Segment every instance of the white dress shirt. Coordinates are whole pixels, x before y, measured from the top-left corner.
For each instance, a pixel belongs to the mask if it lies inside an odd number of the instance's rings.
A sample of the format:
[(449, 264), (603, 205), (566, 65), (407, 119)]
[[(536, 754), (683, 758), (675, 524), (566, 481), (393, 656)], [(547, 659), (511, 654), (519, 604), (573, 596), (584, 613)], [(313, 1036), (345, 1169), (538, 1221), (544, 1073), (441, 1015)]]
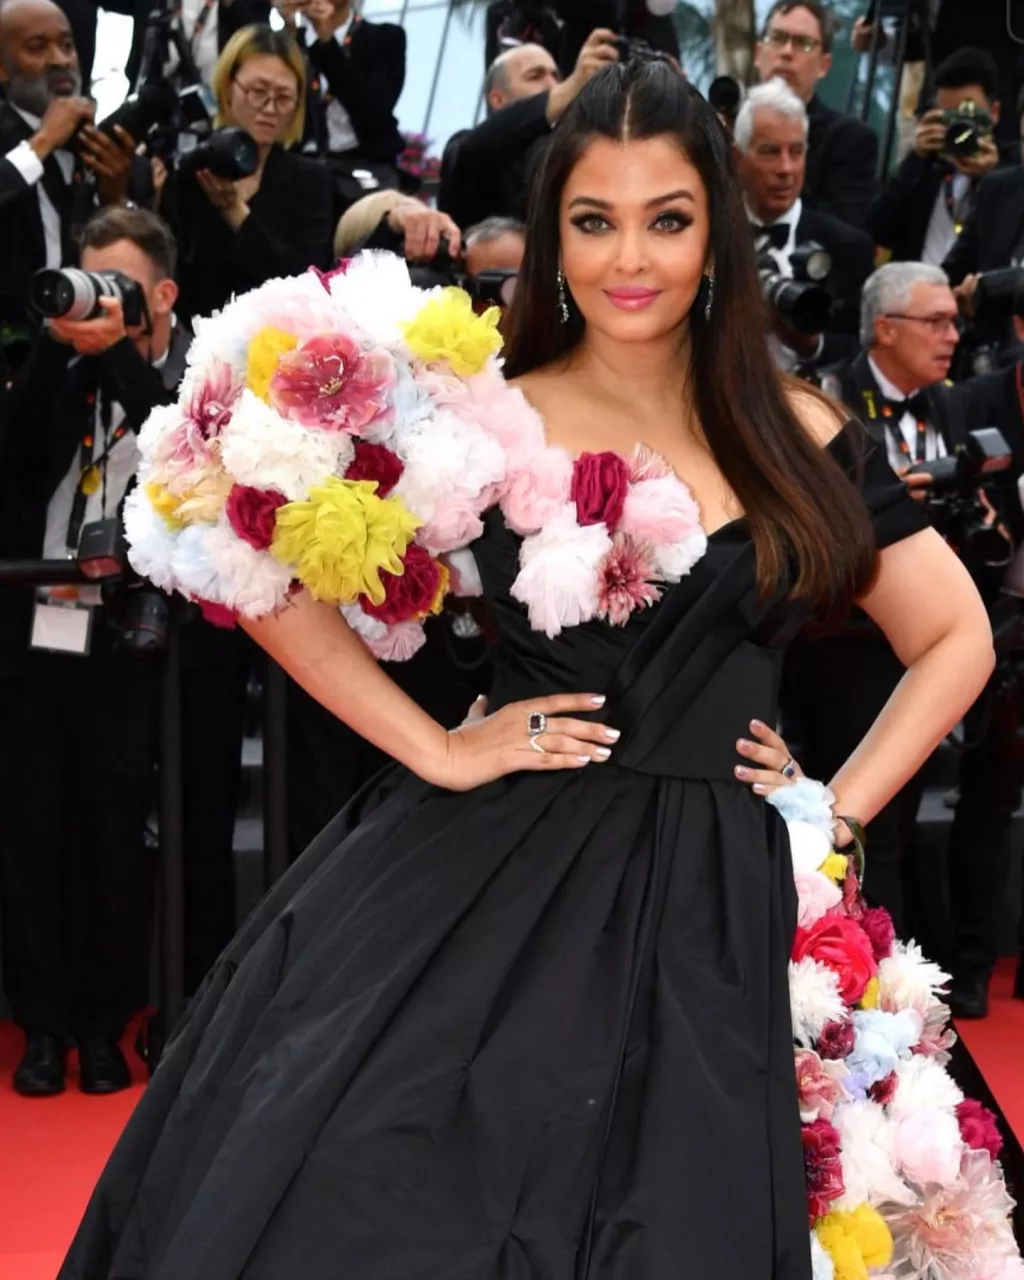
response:
[[(330, 153), (340, 153), (356, 149), (359, 143), (348, 113), (334, 94), (331, 94), (326, 113), (326, 120), (328, 132), (328, 149)], [(344, 47), (345, 41), (351, 29), (354, 15), (350, 15), (349, 19), (335, 30), (333, 38), (340, 46)]]
[[(771, 257), (775, 263), (778, 274), (786, 278), (794, 277), (790, 258), (797, 245), (797, 230), (802, 214), (802, 199), (798, 197), (788, 212), (782, 217), (772, 222), (762, 223), (747, 204), (749, 222), (764, 226), (785, 225), (788, 233), (786, 245), (778, 249), (766, 242), (764, 237), (755, 238), (755, 250), (758, 257), (765, 254)], [(785, 372), (793, 372), (797, 366), (820, 355), (824, 342), (824, 336), (820, 336), (815, 352), (809, 356), (799, 355), (773, 333), (768, 336), (775, 364)]]
[[(947, 199), (947, 188), (944, 182), (936, 198), (926, 232), (921, 261), (931, 265), (941, 265), (957, 240), (957, 232)], [(971, 178), (958, 172), (952, 176), (949, 191), (950, 200), (954, 210), (960, 209), (971, 187)]]
[[(44, 173), (44, 165), (27, 140), (23, 140), (4, 157), (20, 172), (27, 185), (36, 187), (37, 196), (44, 235), (46, 257), (45, 266), (49, 268), (59, 268), (63, 263), (63, 242), (60, 217), (41, 181)], [(64, 148), (56, 150), (53, 154), (67, 183), (71, 183), (74, 167), (74, 155)], [(41, 119), (16, 107), (14, 109), (35, 133), (41, 127)]]
[(196, 25), (204, 7), (204, 0), (182, 0), (180, 13), (182, 30), (201, 78), (204, 85), (211, 86), (214, 72), (219, 55), (218, 0), (214, 0), (207, 13), (198, 39), (195, 34)]
[[(888, 379), (869, 355), (868, 360), (871, 372), (882, 395), (889, 401), (901, 401), (907, 398), (906, 394)], [(912, 456), (916, 454), (918, 439), (918, 420), (910, 413), (906, 411), (896, 423), (890, 418), (889, 423), (895, 425), (903, 436)], [(930, 424), (926, 428), (924, 462), (947, 456), (947, 450), (944, 440), (935, 427)], [(901, 470), (908, 465), (908, 461), (899, 448), (897, 443), (891, 439), (889, 430), (885, 434), (888, 461), (894, 470)]]

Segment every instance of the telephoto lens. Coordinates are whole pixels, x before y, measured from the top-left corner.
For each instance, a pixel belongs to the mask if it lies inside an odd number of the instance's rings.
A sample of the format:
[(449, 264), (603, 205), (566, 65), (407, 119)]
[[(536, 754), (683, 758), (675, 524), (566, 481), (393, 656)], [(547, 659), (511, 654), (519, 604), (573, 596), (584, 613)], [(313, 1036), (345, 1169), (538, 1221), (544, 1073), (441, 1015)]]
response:
[(257, 170), (259, 158), (257, 142), (244, 130), (237, 127), (227, 127), (217, 131), (181, 157), (180, 166), (183, 172), (192, 174), (204, 169), (221, 178), (234, 181), (249, 176)]
[(97, 127), (112, 138), (116, 137), (115, 128), (120, 126), (138, 143), (143, 141), (154, 127), (168, 124), (173, 120), (178, 104), (178, 96), (168, 83), (142, 84), (138, 90), (127, 98), (112, 114), (100, 121)]
[(102, 314), (100, 299), (106, 297), (114, 298), (121, 302), (125, 325), (130, 326), (141, 324), (145, 318), (145, 299), (139, 284), (119, 271), (90, 272), (77, 268), (41, 269), (32, 278), (29, 289), (29, 301), (36, 311), (46, 318), (76, 321), (92, 320)]

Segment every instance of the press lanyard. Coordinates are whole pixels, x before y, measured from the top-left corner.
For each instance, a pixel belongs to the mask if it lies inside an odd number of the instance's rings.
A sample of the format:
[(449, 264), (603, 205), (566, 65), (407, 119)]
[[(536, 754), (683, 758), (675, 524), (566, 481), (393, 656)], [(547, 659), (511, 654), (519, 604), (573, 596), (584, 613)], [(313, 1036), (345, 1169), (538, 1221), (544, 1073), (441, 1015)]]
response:
[(957, 201), (954, 196), (953, 188), (956, 174), (945, 174), (943, 181), (943, 198), (953, 226), (954, 232), (957, 236), (961, 234), (969, 204), (973, 195), (974, 181), (970, 182), (963, 196)]
[[(79, 450), (79, 475), (73, 500), (66, 541), (69, 552), (77, 553), (89, 497), (104, 489), (104, 503), (107, 462), (114, 448), (128, 434), (129, 428), (126, 416), (111, 434), (110, 427), (112, 417), (111, 406), (107, 397), (99, 396), (99, 417), (104, 435), (103, 449), (98, 457), (94, 456), (96, 447), (95, 426), (84, 433)], [(86, 400), (90, 421), (95, 424), (98, 392), (90, 392)]]
[(877, 421), (881, 418), (891, 441), (902, 457), (906, 459), (912, 464), (927, 461), (928, 423), (919, 419), (916, 423), (916, 452), (912, 452), (904, 434), (898, 423), (893, 421), (893, 412), (888, 403), (883, 404), (880, 414), (874, 392), (870, 389), (862, 389), (862, 395), (870, 420)]

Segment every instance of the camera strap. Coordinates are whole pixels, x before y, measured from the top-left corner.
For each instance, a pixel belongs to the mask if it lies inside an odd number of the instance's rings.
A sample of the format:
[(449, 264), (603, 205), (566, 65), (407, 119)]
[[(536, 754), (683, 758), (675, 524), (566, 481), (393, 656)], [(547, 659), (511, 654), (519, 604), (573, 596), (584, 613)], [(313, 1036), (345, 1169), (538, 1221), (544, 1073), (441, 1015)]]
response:
[(955, 180), (958, 174), (948, 172), (943, 179), (943, 199), (956, 235), (960, 236), (974, 196), (976, 181), (971, 179), (966, 190), (960, 198), (956, 199), (954, 191)]
[[(79, 450), (79, 476), (73, 500), (66, 541), (69, 552), (77, 553), (89, 497), (105, 487), (106, 463), (113, 449), (127, 434), (130, 428), (126, 416), (111, 433), (112, 408), (108, 397), (101, 395), (98, 389), (89, 393), (86, 401), (90, 425), (83, 435)], [(99, 418), (104, 434), (102, 451), (96, 456), (95, 422), (97, 415), (97, 397), (99, 408)]]
[[(861, 393), (869, 419), (874, 422), (881, 420), (884, 430), (902, 457), (912, 464), (927, 461), (928, 421), (919, 413), (914, 412), (918, 405), (911, 405), (910, 401), (889, 401), (869, 388), (864, 388)], [(915, 450), (913, 452), (897, 420), (907, 412), (914, 413), (916, 424)]]

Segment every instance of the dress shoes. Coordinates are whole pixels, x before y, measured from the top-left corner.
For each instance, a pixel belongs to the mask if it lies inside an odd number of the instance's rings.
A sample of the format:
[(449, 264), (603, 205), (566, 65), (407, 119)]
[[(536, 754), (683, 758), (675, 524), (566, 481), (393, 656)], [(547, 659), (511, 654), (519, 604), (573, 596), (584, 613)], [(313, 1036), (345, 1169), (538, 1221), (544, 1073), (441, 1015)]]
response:
[(29, 1036), (26, 1049), (13, 1077), (13, 1085), (16, 1092), (27, 1097), (53, 1096), (64, 1091), (66, 1071), (66, 1048), (62, 1038), (44, 1033)]
[(82, 1092), (88, 1094), (109, 1094), (129, 1088), (132, 1082), (129, 1067), (114, 1037), (95, 1035), (78, 1038), (80, 1086)]
[(965, 1019), (982, 1019), (988, 1016), (989, 1009), (988, 1000), (988, 991), (990, 975), (986, 973), (971, 973), (955, 977), (951, 989), (949, 999), (949, 1007), (954, 1018)]

